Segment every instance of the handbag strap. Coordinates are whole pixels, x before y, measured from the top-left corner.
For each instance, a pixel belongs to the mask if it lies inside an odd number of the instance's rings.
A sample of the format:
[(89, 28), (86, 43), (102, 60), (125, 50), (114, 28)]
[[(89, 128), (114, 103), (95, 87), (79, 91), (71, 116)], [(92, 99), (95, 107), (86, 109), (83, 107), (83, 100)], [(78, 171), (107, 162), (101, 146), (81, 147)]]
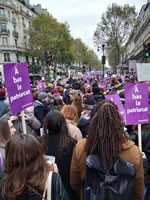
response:
[(52, 198), (52, 176), (53, 172), (51, 171), (50, 171), (46, 182), (45, 189), (43, 195), (42, 200), (45, 200), (46, 199), (45, 195), (46, 197), (46, 191), (47, 193), (47, 200), (51, 200)]

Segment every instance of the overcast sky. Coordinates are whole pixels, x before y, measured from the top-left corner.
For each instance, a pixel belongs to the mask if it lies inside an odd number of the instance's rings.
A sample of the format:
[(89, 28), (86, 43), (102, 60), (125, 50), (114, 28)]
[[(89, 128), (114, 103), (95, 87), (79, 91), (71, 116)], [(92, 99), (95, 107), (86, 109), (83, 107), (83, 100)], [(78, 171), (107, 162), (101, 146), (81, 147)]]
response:
[(93, 34), (96, 28), (97, 23), (100, 21), (102, 13), (104, 13), (109, 5), (110, 5), (114, 2), (120, 5), (128, 4), (131, 6), (135, 6), (137, 11), (139, 12), (143, 4), (147, 3), (147, 0), (94, 0), (30, 0), (31, 5), (41, 4), (43, 8), (47, 8), (50, 13), (60, 22), (66, 22), (70, 25), (71, 35), (75, 38), (81, 38), (84, 43), (90, 48), (93, 49), (97, 54), (97, 50), (94, 46), (93, 41)]

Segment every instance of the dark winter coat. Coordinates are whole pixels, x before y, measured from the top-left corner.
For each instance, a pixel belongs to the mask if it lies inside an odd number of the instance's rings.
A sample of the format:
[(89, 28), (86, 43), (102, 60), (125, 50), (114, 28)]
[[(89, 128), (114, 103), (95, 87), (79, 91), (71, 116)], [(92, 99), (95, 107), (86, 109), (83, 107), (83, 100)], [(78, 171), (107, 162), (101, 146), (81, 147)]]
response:
[(70, 166), (72, 157), (72, 153), (75, 145), (76, 143), (76, 141), (70, 137), (70, 144), (68, 146), (68, 153), (67, 151), (66, 155), (62, 156), (58, 155), (61, 153), (59, 151), (58, 153), (59, 145), (60, 135), (57, 133), (53, 133), (55, 134), (48, 135), (48, 142), (47, 151), (47, 155), (54, 156), (55, 156), (55, 161), (58, 167), (60, 175), (62, 179), (62, 181), (69, 196), (71, 200), (76, 200), (75, 195), (73, 191), (70, 186)]
[(88, 135), (88, 131), (91, 121), (91, 120), (90, 116), (84, 115), (86, 116), (82, 116), (79, 121), (78, 126), (78, 127), (80, 130), (82, 134), (83, 138), (86, 137), (87, 133)]
[(67, 106), (69, 104), (70, 106), (71, 102), (69, 95), (70, 91), (71, 90), (66, 90), (64, 95), (63, 96), (63, 101)]
[(5, 101), (5, 97), (1, 96), (0, 97), (0, 117), (1, 117), (4, 110), (6, 106), (5, 102), (3, 101)]
[(47, 104), (42, 102), (43, 101), (37, 100), (34, 102), (34, 114), (37, 119), (41, 122), (41, 127), (42, 127), (44, 119), (47, 114), (49, 110)]

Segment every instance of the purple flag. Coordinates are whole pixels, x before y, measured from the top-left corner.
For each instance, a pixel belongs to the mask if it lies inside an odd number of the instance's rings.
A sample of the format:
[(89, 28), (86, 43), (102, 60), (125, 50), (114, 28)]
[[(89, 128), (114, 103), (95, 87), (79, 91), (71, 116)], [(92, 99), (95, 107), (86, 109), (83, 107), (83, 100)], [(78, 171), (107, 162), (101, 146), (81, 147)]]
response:
[(125, 81), (125, 75), (121, 75), (121, 78), (124, 83)]
[(111, 95), (105, 95), (105, 99), (113, 101), (117, 106), (119, 111), (123, 118), (125, 122), (126, 125), (126, 119), (125, 110), (120, 99), (120, 98), (118, 94), (113, 94)]
[(31, 88), (30, 83), (29, 74), (28, 70), (27, 63), (14, 63), (12, 64), (4, 64), (4, 74), (6, 86), (8, 94), (11, 111), (13, 115), (14, 115), (27, 108), (32, 106), (33, 104), (33, 100)]
[(38, 87), (39, 92), (44, 90), (44, 85), (43, 80), (39, 80), (41, 81), (37, 81)]
[(129, 83), (125, 85), (125, 99), (126, 115), (127, 125), (141, 124), (148, 123), (149, 123), (149, 109), (148, 92), (148, 84), (146, 83), (140, 83), (136, 84), (132, 83)]
[(99, 81), (98, 86), (104, 88), (105, 92), (106, 90), (106, 88), (107, 86), (105, 82), (100, 82)]

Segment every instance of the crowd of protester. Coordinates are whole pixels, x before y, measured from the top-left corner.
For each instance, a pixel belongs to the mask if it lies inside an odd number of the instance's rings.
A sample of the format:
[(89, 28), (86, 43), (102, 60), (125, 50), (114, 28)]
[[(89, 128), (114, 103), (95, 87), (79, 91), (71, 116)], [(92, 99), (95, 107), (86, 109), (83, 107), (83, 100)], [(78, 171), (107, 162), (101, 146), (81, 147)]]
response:
[[(138, 141), (137, 126), (125, 126), (124, 122), (120, 114), (116, 105), (110, 100), (105, 100), (105, 94), (113, 94), (118, 93), (123, 105), (125, 104), (124, 91), (124, 87), (126, 83), (137, 83), (136, 76), (130, 75), (125, 75), (123, 81), (120, 76), (112, 77), (107, 85), (106, 90), (98, 85), (98, 77), (89, 78), (88, 82), (82, 78), (70, 79), (64, 83), (58, 80), (57, 84), (54, 84), (55, 80), (49, 80), (44, 82), (44, 89), (39, 92), (36, 81), (32, 84), (33, 106), (26, 109), (24, 114), (26, 126), (27, 134), (23, 134), (22, 121), (22, 117), (20, 113), (12, 116), (7, 94), (7, 89), (2, 85), (0, 89), (0, 187), (0, 199), (5, 200), (31, 200), (42, 200), (43, 196), (51, 171), (53, 171), (51, 179), (51, 200), (79, 200), (77, 199), (90, 200), (103, 199), (146, 200), (150, 200), (150, 124), (146, 124), (142, 125), (142, 153), (138, 147)], [(105, 176), (108, 174), (114, 177), (110, 180), (110, 185), (105, 187)], [(55, 163), (48, 163), (44, 155), (55, 157)], [(47, 200), (49, 199), (47, 189)]]

